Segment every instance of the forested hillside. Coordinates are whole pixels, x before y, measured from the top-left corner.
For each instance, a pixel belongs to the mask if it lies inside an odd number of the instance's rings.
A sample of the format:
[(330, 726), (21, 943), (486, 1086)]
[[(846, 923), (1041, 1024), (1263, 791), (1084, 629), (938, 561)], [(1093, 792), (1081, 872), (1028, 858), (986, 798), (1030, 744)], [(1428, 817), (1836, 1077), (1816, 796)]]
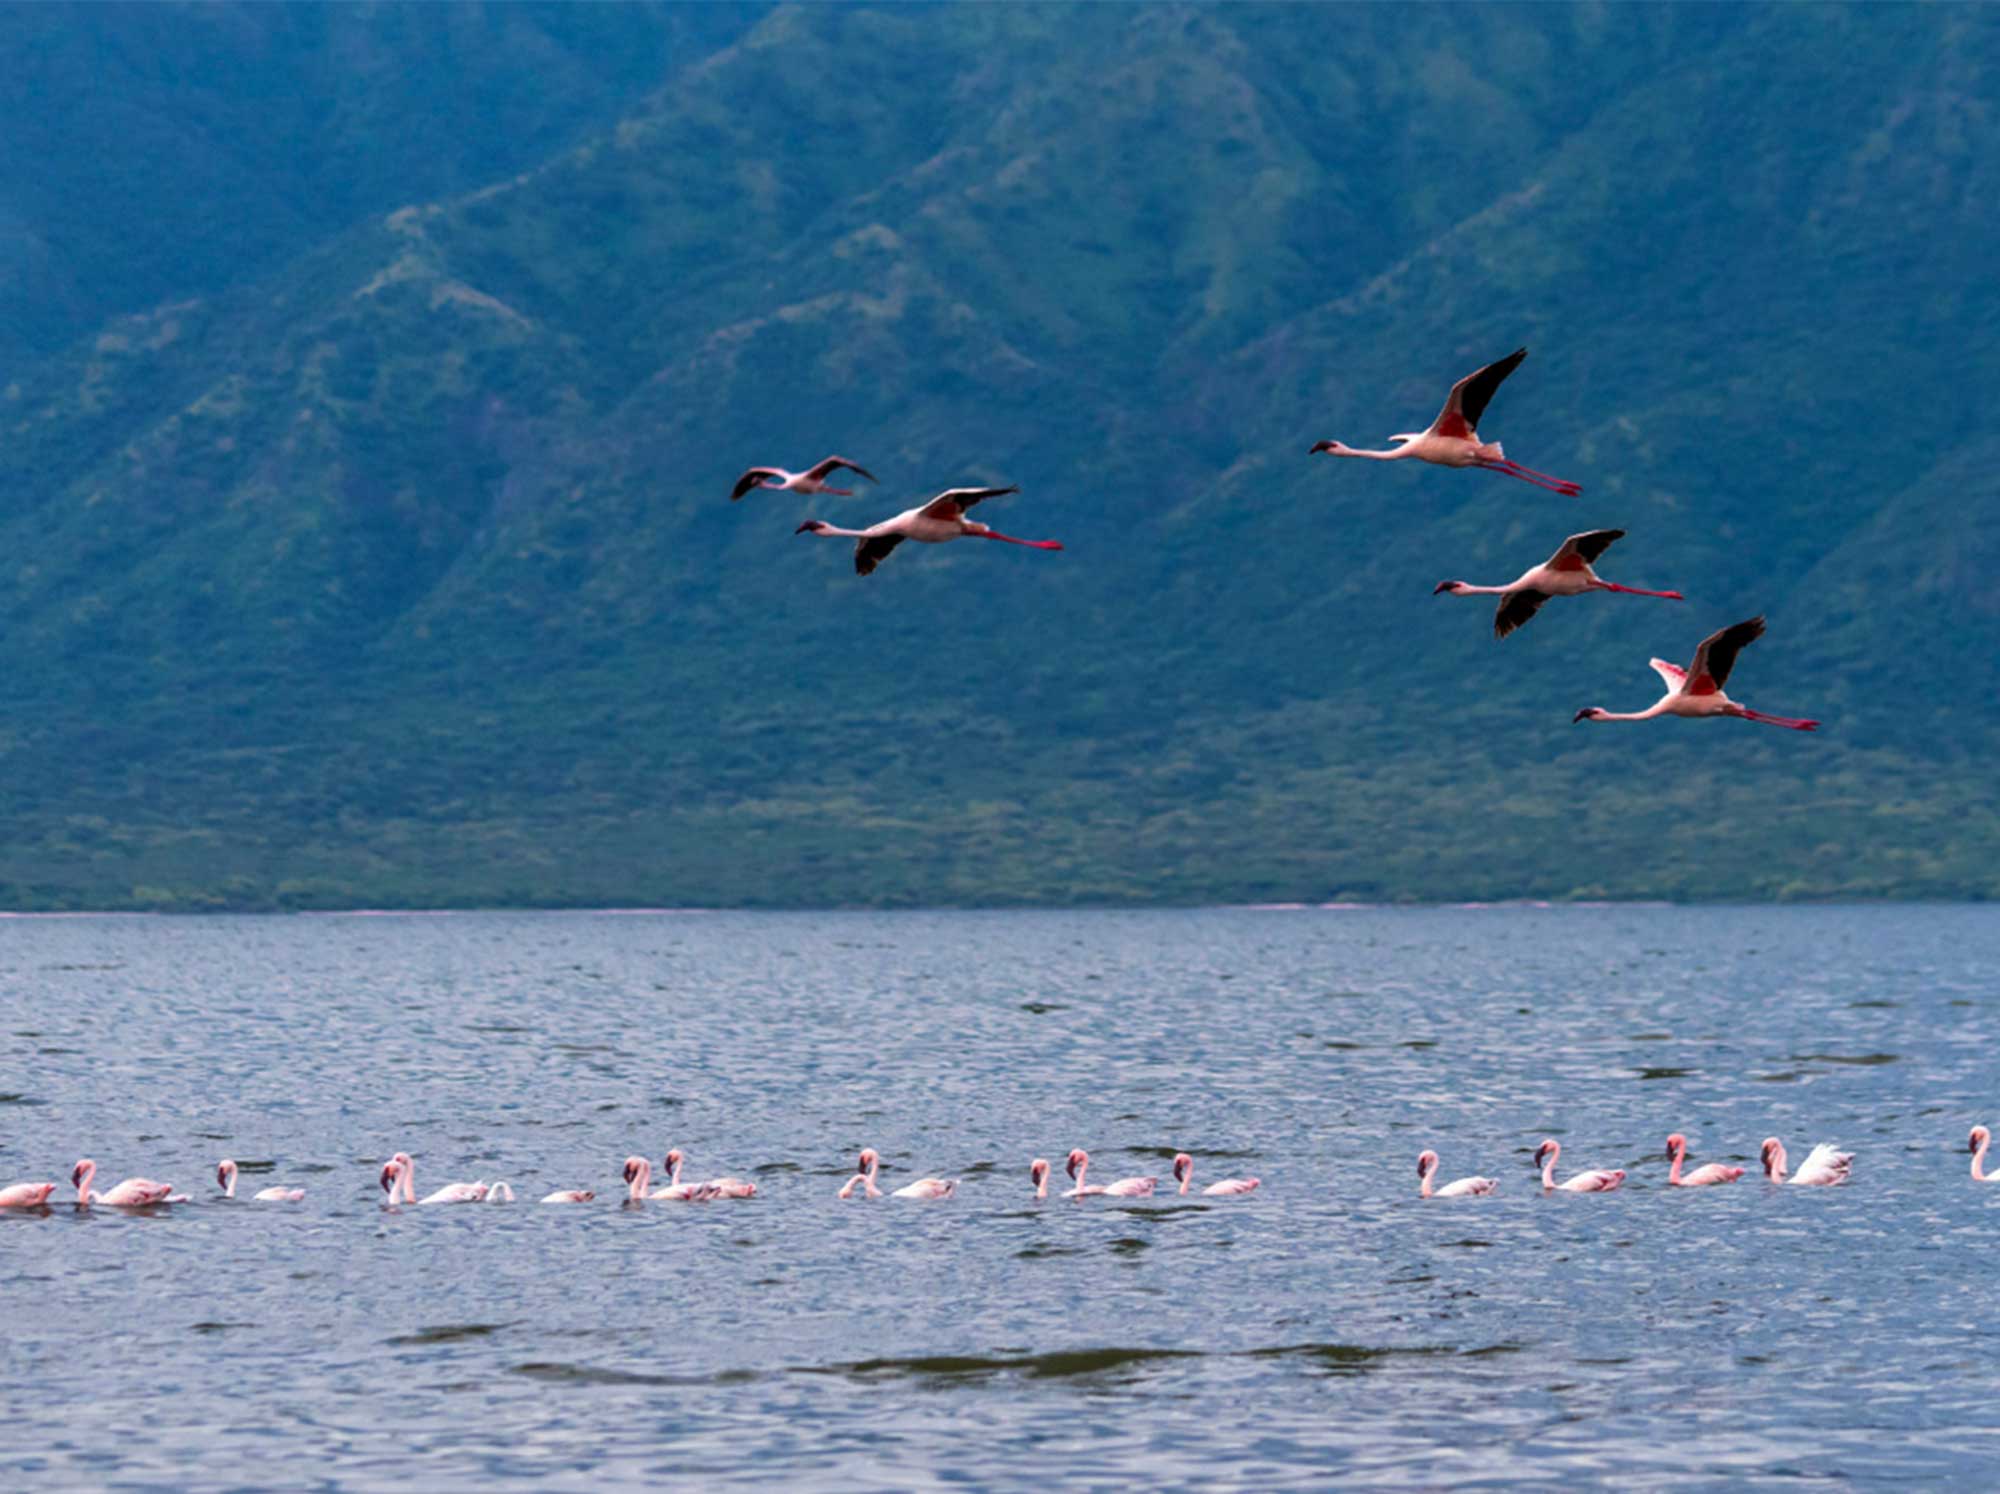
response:
[[(0, 38), (17, 131), (0, 162), (0, 907), (610, 903), (849, 904), (1539, 897), (1985, 896), (2000, 890), (2000, 528), (1990, 390), (2000, 383), (2000, 17), (1975, 8), (1022, 7), (90, 7), (6, 12)], [(1370, 446), (1428, 423), (1453, 379), (1523, 343), (1532, 350), (1481, 423), (1519, 461), (1584, 483), (1576, 500), (1482, 473), (1308, 458), (1319, 436)], [(1654, 653), (1683, 662), (1706, 632), (1761, 611), (1771, 623), (1730, 684), (1751, 705), (1826, 721), (1814, 737), (1725, 722), (1572, 727), (1576, 707), (1649, 705)], [(806, 516), (858, 527), (960, 482), (1019, 482), (992, 522), (1068, 549), (907, 545), (864, 581), (842, 545), (792, 534)], [(1496, 645), (1487, 602), (1432, 596), (1437, 580), (1508, 581), (1579, 528), (1626, 528), (1602, 573), (1690, 599), (1564, 599)], [(802, 466), (834, 450), (881, 476), (852, 499), (727, 494), (750, 461)]]

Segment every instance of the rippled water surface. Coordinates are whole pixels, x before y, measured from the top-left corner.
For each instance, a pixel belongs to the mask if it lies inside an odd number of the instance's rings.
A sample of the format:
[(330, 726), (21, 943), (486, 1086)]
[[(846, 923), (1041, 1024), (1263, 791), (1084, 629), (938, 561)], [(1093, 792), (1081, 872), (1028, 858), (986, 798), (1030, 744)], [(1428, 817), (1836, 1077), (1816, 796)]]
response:
[[(848, 915), (492, 915), (259, 919), (0, 919), (0, 1181), (66, 1178), (75, 1158), (180, 1184), (196, 1202), (148, 1213), (72, 1209), (0, 1216), (0, 1467), (10, 1482), (600, 1487), (677, 1477), (849, 1488), (944, 1482), (1375, 1483), (1845, 1479), (1990, 1481), (2000, 1394), (1994, 1263), (2000, 1194), (1967, 1178), (1966, 1129), (2000, 1119), (1993, 1053), (2000, 912), (1972, 909), (1623, 908)], [(1026, 1166), (1080, 1144), (1107, 1180), (1195, 1152), (1201, 1176), (1261, 1175), (1251, 1198), (1033, 1203)], [(619, 1161), (668, 1149), (759, 1182), (755, 1201), (621, 1207)], [(415, 1154), (420, 1192), (452, 1180), (509, 1178), (521, 1204), (384, 1210), (376, 1170), (394, 1149)], [(1849, 1188), (1774, 1190), (1755, 1176), (1764, 1135), (1855, 1150)], [(964, 1179), (954, 1202), (835, 1202), (858, 1147), (877, 1146), (886, 1188), (930, 1172)], [(1629, 1168), (1620, 1194), (1543, 1197), (1529, 1158), (1544, 1133), (1562, 1137), (1569, 1165)], [(1670, 1129), (1752, 1175), (1725, 1189), (1669, 1191), (1661, 1149)], [(1496, 1198), (1419, 1202), (1414, 1157), (1503, 1179)], [(247, 1189), (295, 1181), (308, 1195), (296, 1206), (219, 1202), (212, 1175), (220, 1155), (243, 1160)], [(538, 1207), (546, 1190), (597, 1187), (591, 1206)]]

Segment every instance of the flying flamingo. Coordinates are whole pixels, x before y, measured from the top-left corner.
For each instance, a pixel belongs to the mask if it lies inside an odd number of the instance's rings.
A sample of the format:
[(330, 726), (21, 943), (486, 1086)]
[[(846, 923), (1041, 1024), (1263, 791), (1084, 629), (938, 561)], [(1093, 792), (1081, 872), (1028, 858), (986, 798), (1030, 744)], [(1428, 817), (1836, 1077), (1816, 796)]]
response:
[(1766, 621), (1761, 615), (1719, 630), (1703, 640), (1687, 670), (1655, 657), (1649, 663), (1668, 685), (1668, 693), (1646, 710), (1635, 713), (1612, 713), (1598, 707), (1584, 708), (1573, 717), (1573, 721), (1642, 721), (1665, 715), (1695, 718), (1730, 716), (1802, 731), (1816, 730), (1820, 723), (1814, 720), (1787, 718), (1758, 712), (1730, 700), (1723, 690), (1740, 650), (1763, 635)]
[[(1976, 1182), (2000, 1182), (2000, 1174), (1989, 1174), (1983, 1169), (1990, 1140), (1990, 1131), (1983, 1125), (1974, 1125), (1969, 1136), (1969, 1149), (1972, 1154), (1971, 1175)], [(5, 1193), (0, 1193), (0, 1206), (8, 1202), (7, 1194), (15, 1191), (10, 1189)], [(30, 1188), (45, 1185), (19, 1185)]]
[(1497, 1191), (1497, 1181), (1483, 1176), (1471, 1176), (1455, 1181), (1440, 1188), (1434, 1188), (1433, 1183), (1441, 1164), (1437, 1152), (1426, 1149), (1418, 1157), (1418, 1170), (1420, 1178), (1420, 1197), (1427, 1199), (1433, 1197), (1485, 1196)]
[[(1250, 1193), (1261, 1185), (1258, 1178), (1232, 1178), (1218, 1181), (1200, 1190), (1203, 1196), (1238, 1196)], [(1190, 1192), (1193, 1164), (1191, 1155), (1183, 1152), (1175, 1155), (1172, 1165), (1172, 1174), (1179, 1184), (1179, 1196), (1185, 1196)]]
[(1051, 1169), (1050, 1163), (1046, 1159), (1038, 1158), (1031, 1163), (1031, 1181), (1035, 1187), (1034, 1197), (1038, 1200), (1045, 1200), (1048, 1195), (1048, 1186)]
[(1439, 582), (1433, 594), (1448, 592), (1455, 596), (1495, 595), (1501, 598), (1494, 617), (1494, 638), (1502, 639), (1529, 621), (1550, 597), (1579, 595), (1596, 590), (1685, 601), (1681, 592), (1645, 590), (1606, 582), (1595, 575), (1591, 564), (1613, 543), (1624, 536), (1624, 530), (1608, 529), (1571, 535), (1548, 561), (1531, 569), (1513, 582), (1502, 586), (1477, 586), (1453, 579)]
[(1387, 460), (1411, 458), (1449, 467), (1475, 466), (1500, 473), (1565, 496), (1577, 496), (1581, 485), (1526, 468), (1505, 457), (1500, 443), (1481, 443), (1475, 433), (1480, 418), (1497, 388), (1527, 356), (1524, 348), (1461, 379), (1453, 386), (1440, 414), (1422, 434), (1398, 434), (1388, 438), (1400, 445), (1388, 451), (1356, 449), (1328, 439), (1315, 443), (1309, 455), (1324, 451), (1334, 456)]
[(1674, 1133), (1667, 1138), (1666, 1153), (1671, 1163), (1669, 1185), (1682, 1187), (1715, 1185), (1733, 1182), (1741, 1178), (1744, 1172), (1743, 1167), (1712, 1163), (1699, 1167), (1686, 1176), (1682, 1177), (1682, 1167), (1688, 1151), (1687, 1139), (1680, 1133)]
[[(744, 1199), (756, 1197), (757, 1189), (755, 1183), (733, 1177), (721, 1177), (696, 1185), (687, 1185), (714, 1190), (712, 1196), (717, 1198)], [(664, 1160), (672, 1185), (681, 1186), (681, 1172), (685, 1159), (683, 1154), (678, 1148), (669, 1150)]]
[[(262, 1189), (253, 1196), (252, 1201), (265, 1202), (300, 1202), (304, 1196), (304, 1189), (274, 1186)], [(238, 1163), (231, 1159), (222, 1159), (217, 1166), (217, 1183), (223, 1190), (225, 1197), (235, 1199), (238, 1170)]]
[(739, 500), (751, 491), (761, 488), (807, 494), (825, 493), (838, 496), (852, 496), (852, 490), (830, 487), (825, 480), (836, 470), (845, 468), (872, 482), (877, 481), (871, 472), (842, 457), (829, 456), (803, 472), (795, 473), (776, 467), (754, 466), (746, 470), (738, 480), (731, 494), (732, 501)]
[(1832, 1186), (1846, 1183), (1850, 1176), (1854, 1154), (1837, 1151), (1831, 1144), (1822, 1143), (1816, 1146), (1794, 1174), (1787, 1178), (1787, 1153), (1781, 1141), (1776, 1137), (1765, 1139), (1761, 1147), (1761, 1158), (1767, 1178), (1775, 1184), (1818, 1186)]
[[(872, 1148), (864, 1148), (859, 1156), (859, 1170), (839, 1192), (838, 1197), (844, 1200), (857, 1194), (870, 1199), (881, 1197), (882, 1193), (877, 1184), (879, 1154)], [(891, 1197), (927, 1200), (945, 1200), (955, 1197), (958, 1180), (926, 1177), (891, 1192)]]
[(390, 1206), (398, 1202), (399, 1190), (402, 1202), (417, 1205), (476, 1203), (485, 1201), (489, 1190), (484, 1182), (448, 1184), (422, 1199), (417, 1199), (414, 1188), (414, 1163), (409, 1153), (399, 1152), (383, 1165), (380, 1175), (380, 1185), (387, 1194)]
[(1546, 1190), (1587, 1192), (1615, 1190), (1625, 1181), (1626, 1174), (1623, 1169), (1592, 1170), (1579, 1173), (1559, 1184), (1555, 1181), (1554, 1171), (1560, 1152), (1560, 1143), (1551, 1137), (1540, 1144), (1535, 1154), (1535, 1164), (1541, 1168), (1542, 1187)]
[(52, 1182), (42, 1183), (18, 1183), (0, 1189), (0, 1208), (30, 1208), (43, 1207), (60, 1184)]
[(1018, 486), (993, 488), (964, 488), (947, 490), (926, 503), (862, 530), (840, 529), (816, 518), (803, 522), (794, 533), (856, 538), (855, 567), (857, 574), (867, 576), (906, 538), (925, 543), (943, 543), (965, 536), (994, 540), (1044, 550), (1061, 550), (1063, 546), (1054, 540), (1024, 540), (1002, 534), (963, 515), (982, 500), (1019, 492)]
[(188, 1202), (188, 1195), (174, 1194), (172, 1185), (141, 1178), (129, 1178), (102, 1194), (92, 1193), (91, 1186), (98, 1166), (93, 1160), (86, 1158), (78, 1161), (73, 1169), (71, 1181), (78, 1191), (78, 1205), (98, 1204), (129, 1207)]
[(1070, 1198), (1080, 1198), (1089, 1196), (1146, 1197), (1154, 1193), (1158, 1178), (1150, 1176), (1138, 1176), (1125, 1178), (1108, 1185), (1088, 1185), (1086, 1180), (1089, 1157), (1087, 1151), (1076, 1149), (1069, 1153), (1066, 1163), (1066, 1171), (1076, 1185), (1062, 1196)]
[(657, 1190), (650, 1190), (652, 1171), (651, 1163), (644, 1157), (632, 1156), (626, 1159), (622, 1174), (628, 1186), (628, 1201), (637, 1202), (649, 1199), (659, 1201), (708, 1202), (720, 1196), (712, 1185), (696, 1183), (684, 1184), (671, 1182)]

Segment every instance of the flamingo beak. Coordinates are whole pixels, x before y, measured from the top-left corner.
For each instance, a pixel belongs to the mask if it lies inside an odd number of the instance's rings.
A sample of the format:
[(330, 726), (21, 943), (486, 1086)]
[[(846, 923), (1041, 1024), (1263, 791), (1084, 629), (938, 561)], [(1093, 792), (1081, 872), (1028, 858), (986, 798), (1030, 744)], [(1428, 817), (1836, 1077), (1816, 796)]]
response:
[(817, 521), (813, 520), (807, 520), (799, 525), (794, 535), (813, 531), (816, 527)]
[(1433, 595), (1435, 595), (1449, 591), (1457, 584), (1453, 581), (1442, 581), (1434, 588)]
[(1333, 450), (1337, 443), (1330, 440), (1322, 440), (1315, 443), (1309, 450), (1309, 454), (1317, 454), (1321, 452)]
[(1592, 708), (1585, 708), (1578, 711), (1573, 718), (1572, 724), (1577, 724), (1589, 718)]

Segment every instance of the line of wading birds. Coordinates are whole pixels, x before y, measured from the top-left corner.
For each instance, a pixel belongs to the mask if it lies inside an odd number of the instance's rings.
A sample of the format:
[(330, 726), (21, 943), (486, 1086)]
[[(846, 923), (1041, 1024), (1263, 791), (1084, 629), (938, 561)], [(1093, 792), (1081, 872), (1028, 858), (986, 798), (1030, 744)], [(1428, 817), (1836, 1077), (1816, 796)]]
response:
[[(756, 1183), (729, 1175), (691, 1183), (682, 1179), (685, 1153), (673, 1148), (664, 1157), (664, 1183), (655, 1189), (652, 1165), (645, 1156), (628, 1156), (621, 1167), (625, 1203), (656, 1201), (701, 1203), (758, 1197)], [(401, 1151), (382, 1164), (379, 1179), (386, 1206), (514, 1202), (515, 1192), (507, 1182), (452, 1182), (419, 1197), (412, 1156)], [(1849, 1181), (1854, 1155), (1824, 1143), (1815, 1146), (1798, 1168), (1791, 1171), (1783, 1141), (1773, 1136), (1760, 1145), (1763, 1176), (1774, 1185), (1833, 1186)], [(152, 1208), (192, 1202), (170, 1184), (132, 1177), (101, 1193), (92, 1190), (98, 1164), (83, 1158), (71, 1171), (76, 1207)], [(872, 1147), (861, 1150), (856, 1171), (838, 1191), (839, 1200), (890, 1198), (938, 1201), (956, 1197), (961, 1179), (925, 1177), (885, 1193), (878, 1185), (880, 1154)], [(1607, 1192), (1620, 1188), (1628, 1176), (1623, 1168), (1584, 1170), (1558, 1182), (1555, 1172), (1562, 1145), (1551, 1137), (1540, 1142), (1534, 1156), (1543, 1192)], [(1066, 1199), (1151, 1197), (1161, 1180), (1151, 1175), (1126, 1177), (1107, 1184), (1088, 1183), (1089, 1154), (1078, 1148), (1068, 1153), (1065, 1166), (1074, 1186), (1058, 1195)], [(1686, 1137), (1677, 1131), (1666, 1139), (1669, 1186), (1694, 1187), (1732, 1183), (1744, 1177), (1745, 1168), (1713, 1162), (1683, 1173), (1689, 1152)], [(1490, 1195), (1499, 1189), (1496, 1179), (1474, 1175), (1438, 1187), (1439, 1155), (1427, 1148), (1416, 1158), (1421, 1199)], [(1226, 1178), (1197, 1188), (1191, 1154), (1175, 1154), (1170, 1168), (1180, 1196), (1226, 1197), (1248, 1195), (1262, 1186), (1259, 1177)], [(59, 1183), (18, 1183), (0, 1190), (0, 1209), (47, 1210)], [(1969, 1131), (1970, 1175), (1977, 1182), (2000, 1182), (2000, 1174), (1985, 1171), (1991, 1132), (1982, 1124)], [(239, 1163), (227, 1158), (216, 1164), (217, 1198), (235, 1199)], [(1048, 1199), (1052, 1164), (1038, 1157), (1029, 1164), (1029, 1180), (1036, 1200)], [(254, 1202), (300, 1202), (306, 1194), (302, 1188), (271, 1185), (251, 1195)], [(590, 1203), (598, 1195), (591, 1189), (564, 1189), (543, 1196), (542, 1204)]]
[[(1435, 421), (1423, 433), (1391, 435), (1392, 450), (1355, 449), (1333, 440), (1317, 441), (1310, 453), (1384, 461), (1411, 459), (1448, 467), (1474, 467), (1511, 477), (1564, 496), (1580, 496), (1581, 484), (1523, 467), (1505, 456), (1500, 443), (1480, 441), (1476, 427), (1495, 391), (1528, 355), (1525, 347), (1457, 381)], [(1666, 683), (1667, 693), (1651, 707), (1635, 713), (1614, 713), (1594, 706), (1578, 711), (1572, 721), (1639, 721), (1664, 716), (1699, 718), (1727, 716), (1803, 731), (1816, 730), (1818, 721), (1765, 714), (1733, 702), (1723, 691), (1739, 651), (1764, 633), (1766, 620), (1761, 615), (1720, 629), (1703, 640), (1686, 669), (1656, 657), (1649, 662)], [(1456, 580), (1439, 581), (1433, 594), (1498, 596), (1493, 632), (1500, 639), (1527, 623), (1550, 597), (1613, 592), (1685, 601), (1681, 592), (1649, 590), (1607, 582), (1596, 575), (1592, 566), (1626, 531), (1606, 528), (1570, 535), (1549, 559), (1504, 586), (1479, 586)], [(1062, 550), (1059, 541), (1016, 539), (966, 516), (980, 502), (1018, 492), (1018, 486), (949, 489), (916, 507), (860, 530), (841, 528), (818, 519), (806, 519), (794, 532), (854, 539), (856, 573), (869, 576), (905, 539), (934, 545), (969, 536), (1044, 550)], [(742, 474), (731, 493), (732, 502), (758, 489), (849, 497), (853, 490), (831, 486), (828, 479), (843, 469), (875, 482), (874, 474), (843, 456), (830, 456), (799, 473), (772, 466), (752, 466)]]

